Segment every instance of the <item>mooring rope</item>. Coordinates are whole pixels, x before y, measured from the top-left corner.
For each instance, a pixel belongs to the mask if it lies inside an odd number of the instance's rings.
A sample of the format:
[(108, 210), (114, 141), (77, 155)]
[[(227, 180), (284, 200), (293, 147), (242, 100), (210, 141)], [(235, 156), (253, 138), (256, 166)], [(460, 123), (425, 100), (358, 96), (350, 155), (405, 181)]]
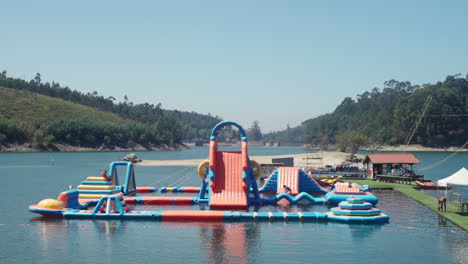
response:
[[(155, 183), (160, 183), (174, 177), (175, 174), (180, 175), (184, 175), (184, 176), (172, 182), (172, 184), (184, 182), (188, 177), (192, 176), (192, 174), (190, 173), (186, 173), (190, 170), (194, 170), (193, 169), (192, 167), (185, 167), (173, 173), (172, 173), (165, 177), (157, 180), (158, 181), (153, 182), (152, 186), (153, 185), (157, 184)], [(151, 204), (151, 201), (147, 201), (142, 203), (143, 206), (150, 204)]]
[(468, 141), (467, 140), (464, 144), (453, 153), (447, 157), (439, 161), (434, 163), (434, 164), (428, 166), (418, 170), (423, 171), (430, 169), (431, 169), (443, 163), (453, 156), (455, 155), (462, 149), (467, 145), (468, 145)]
[(152, 186), (156, 186), (155, 185), (163, 182), (167, 182), (169, 179), (174, 178), (174, 175), (179, 175), (183, 173), (184, 174), (189, 170), (193, 170), (193, 168), (191, 167), (185, 167), (181, 169), (176, 171), (176, 172), (171, 173), (166, 176), (162, 178), (157, 179), (151, 183)]
[(172, 186), (171, 186), (167, 186), (170, 187), (174, 186), (175, 187), (177, 187), (177, 184), (180, 184), (186, 181), (190, 176), (194, 175), (195, 174), (187, 173), (183, 176), (184, 177), (179, 178), (171, 183)]

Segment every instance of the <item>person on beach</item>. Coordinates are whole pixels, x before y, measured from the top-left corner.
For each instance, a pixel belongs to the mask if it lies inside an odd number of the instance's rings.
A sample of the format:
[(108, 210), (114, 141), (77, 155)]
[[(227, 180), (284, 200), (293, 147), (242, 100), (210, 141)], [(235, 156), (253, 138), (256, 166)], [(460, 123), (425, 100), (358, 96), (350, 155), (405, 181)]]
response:
[(289, 193), (287, 194), (291, 194), (291, 190), (292, 191), (290, 187), (286, 185), (283, 185), (284, 192)]

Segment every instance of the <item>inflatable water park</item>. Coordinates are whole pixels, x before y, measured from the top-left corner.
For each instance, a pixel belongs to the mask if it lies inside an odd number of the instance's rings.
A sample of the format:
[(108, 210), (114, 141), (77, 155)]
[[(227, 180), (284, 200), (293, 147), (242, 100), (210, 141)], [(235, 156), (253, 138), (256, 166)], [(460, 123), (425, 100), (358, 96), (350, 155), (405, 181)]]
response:
[[(246, 221), (250, 220), (305, 221), (331, 221), (349, 223), (380, 223), (389, 221), (389, 217), (376, 208), (379, 199), (362, 186), (349, 183), (336, 182), (331, 188), (321, 186), (318, 180), (299, 168), (293, 167), (280, 167), (269, 176), (260, 188), (259, 179), (261, 172), (261, 165), (249, 158), (247, 136), (245, 130), (237, 123), (225, 120), (214, 127), (211, 134), (208, 160), (202, 162), (196, 169), (201, 180), (200, 186), (174, 187), (162, 187), (156, 195), (150, 195), (146, 193), (156, 193), (157, 189), (153, 187), (137, 187), (133, 162), (112, 162), (109, 167), (109, 174), (98, 177), (87, 177), (77, 188), (61, 192), (57, 199), (45, 199), (36, 204), (28, 207), (31, 212), (51, 217), (93, 219), (143, 219), (159, 221)], [(241, 134), (241, 151), (225, 151), (218, 148), (218, 133), (224, 126), (235, 126)], [(300, 203), (310, 203), (324, 206), (329, 211), (313, 212), (292, 212), (283, 208)], [(140, 206), (145, 207), (145, 205), (162, 206), (172, 205), (170, 210), (136, 210)], [(197, 210), (186, 210), (187, 206), (173, 209), (179, 205), (198, 205), (205, 205)], [(257, 209), (267, 206), (277, 206), (277, 211), (269, 212), (260, 211)], [(125, 172), (124, 180), (119, 182), (118, 167), (123, 167)], [(160, 195), (166, 193), (193, 193), (193, 196)]]

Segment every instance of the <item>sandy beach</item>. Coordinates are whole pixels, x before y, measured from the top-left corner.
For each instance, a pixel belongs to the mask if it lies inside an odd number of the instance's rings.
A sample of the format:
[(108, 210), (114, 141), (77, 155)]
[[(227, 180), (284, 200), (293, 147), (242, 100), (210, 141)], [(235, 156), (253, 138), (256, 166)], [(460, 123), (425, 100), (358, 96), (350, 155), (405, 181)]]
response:
[[(295, 154), (277, 155), (267, 156), (250, 156), (250, 159), (258, 162), (262, 164), (268, 164), (272, 163), (272, 159), (277, 158), (286, 158), (290, 157), (294, 158), (294, 166), (299, 167), (315, 167), (315, 168), (324, 166), (329, 165), (334, 167), (343, 163), (350, 154), (350, 153), (337, 152), (333, 151), (326, 151), (322, 152), (311, 153)], [(206, 159), (191, 159), (189, 160), (144, 160), (137, 165), (144, 166), (197, 166)], [(360, 159), (364, 159), (366, 155), (359, 154), (354, 155)], [(351, 165), (362, 167), (362, 163), (354, 163)]]
[[(399, 145), (395, 146), (385, 145), (378, 149), (378, 151), (393, 152), (402, 152), (406, 151), (413, 152), (420, 152), (418, 151), (425, 152), (453, 152), (457, 151), (464, 152), (468, 152), (467, 148), (454, 147), (442, 148), (436, 148), (426, 147), (419, 145), (409, 145), (407, 146), (403, 145)], [(372, 150), (365, 147), (364, 147), (359, 150), (366, 150), (370, 151)]]
[[(262, 164), (272, 164), (272, 159), (279, 158), (294, 158), (294, 166), (299, 167), (310, 167), (315, 168), (324, 167), (328, 165), (334, 167), (338, 165), (349, 165), (358, 166), (359, 168), (363, 168), (362, 162), (356, 163), (352, 163), (346, 162), (347, 157), (352, 154), (335, 151), (318, 151), (318, 152), (298, 154), (275, 155), (267, 156), (250, 156), (250, 159), (258, 162)], [(408, 146), (400, 145), (398, 146), (383, 146), (378, 149), (379, 152), (383, 151), (386, 152), (398, 152), (407, 151), (411, 152), (424, 151), (431, 151), (454, 152), (458, 151), (463, 152), (468, 151), (468, 149), (460, 149), (459, 147), (441, 148), (430, 148), (417, 145), (410, 145)], [(206, 159), (175, 160), (144, 160), (137, 165), (144, 166), (197, 166)], [(355, 154), (356, 158), (363, 160), (366, 155), (362, 154)], [(362, 147), (362, 150), (370, 150)]]

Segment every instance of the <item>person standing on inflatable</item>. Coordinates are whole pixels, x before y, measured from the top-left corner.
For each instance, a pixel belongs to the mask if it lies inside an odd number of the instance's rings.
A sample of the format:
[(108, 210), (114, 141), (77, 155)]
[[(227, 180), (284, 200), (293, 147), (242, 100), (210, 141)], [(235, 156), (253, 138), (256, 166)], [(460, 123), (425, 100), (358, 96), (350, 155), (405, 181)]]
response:
[(100, 175), (100, 176), (105, 178), (106, 181), (111, 181), (111, 177), (107, 175), (107, 170), (104, 170)]

